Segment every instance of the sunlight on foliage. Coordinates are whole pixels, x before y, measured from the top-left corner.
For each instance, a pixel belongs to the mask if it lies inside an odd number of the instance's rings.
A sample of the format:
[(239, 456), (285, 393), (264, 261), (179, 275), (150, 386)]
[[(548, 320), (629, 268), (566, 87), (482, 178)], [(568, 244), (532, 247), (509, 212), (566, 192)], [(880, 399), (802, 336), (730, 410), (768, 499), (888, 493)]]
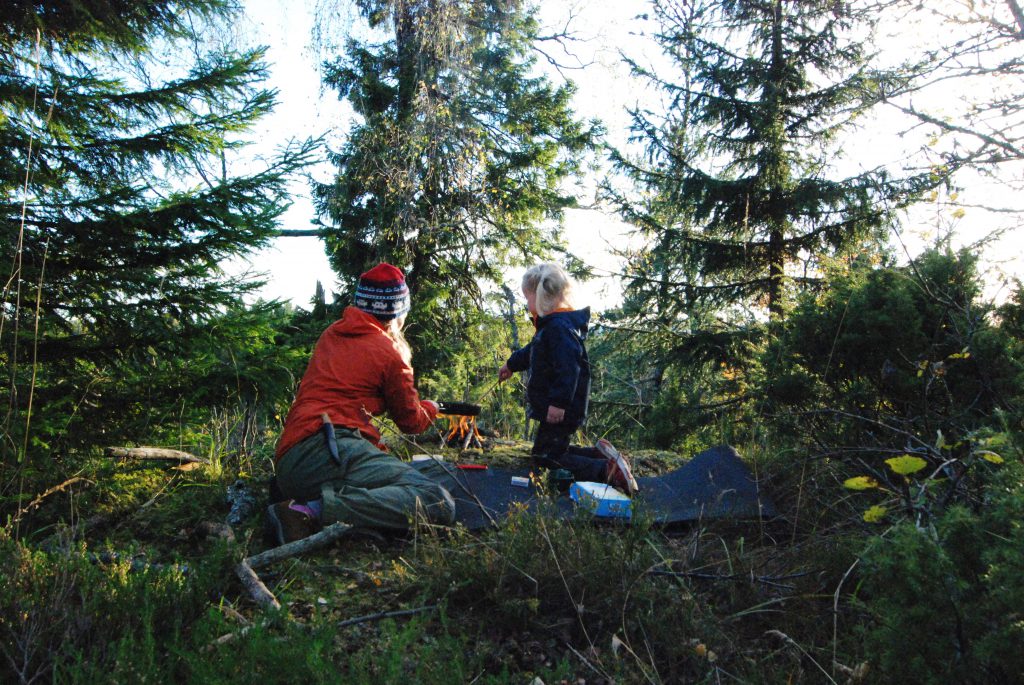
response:
[(985, 460), (991, 463), (996, 464), (1002, 464), (1006, 461), (998, 454), (987, 450), (980, 450), (975, 453)]
[(885, 462), (895, 474), (906, 475), (918, 472), (927, 466), (927, 461), (921, 458), (906, 454), (896, 457), (885, 460)]
[(863, 518), (864, 521), (870, 523), (877, 523), (883, 520), (888, 511), (886, 507), (879, 505), (874, 505), (865, 511)]
[(844, 481), (844, 487), (853, 490), (863, 490), (880, 487), (878, 481), (868, 476), (858, 476), (856, 477), (852, 477)]

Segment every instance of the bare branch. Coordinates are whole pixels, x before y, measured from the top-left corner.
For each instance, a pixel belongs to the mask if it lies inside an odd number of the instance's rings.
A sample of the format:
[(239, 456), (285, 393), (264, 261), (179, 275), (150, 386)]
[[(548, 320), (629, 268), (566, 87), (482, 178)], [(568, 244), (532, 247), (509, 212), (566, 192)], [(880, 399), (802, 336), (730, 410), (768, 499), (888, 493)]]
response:
[(325, 232), (321, 229), (281, 229), (271, 234), (275, 237), (323, 237)]
[(244, 561), (251, 569), (255, 569), (308, 552), (331, 543), (348, 534), (353, 527), (347, 524), (337, 522), (326, 527), (320, 532), (308, 537), (270, 549), (258, 554), (248, 557)]
[(923, 122), (934, 125), (948, 132), (956, 132), (975, 137), (988, 144), (999, 148), (1014, 158), (1024, 158), (1024, 150), (1007, 141), (997, 139), (980, 131), (968, 128), (939, 119), (920, 111), (912, 106), (905, 107), (891, 102), (889, 104), (900, 111), (914, 117)]
[(344, 627), (361, 623), (389, 618), (405, 616), (436, 610), (438, 605), (429, 605), (412, 609), (392, 611), (357, 617), (340, 622), (337, 627)]
[(266, 586), (247, 562), (244, 560), (236, 566), (236, 573), (243, 585), (249, 593), (252, 598), (264, 609), (271, 609), (278, 610), (282, 607), (279, 602), (270, 590)]

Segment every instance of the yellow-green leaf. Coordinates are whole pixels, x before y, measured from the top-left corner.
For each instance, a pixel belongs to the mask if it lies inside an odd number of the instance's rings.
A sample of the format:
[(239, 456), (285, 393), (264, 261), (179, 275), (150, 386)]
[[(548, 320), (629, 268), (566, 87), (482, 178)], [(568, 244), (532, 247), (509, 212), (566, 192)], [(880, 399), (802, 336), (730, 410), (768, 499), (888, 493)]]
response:
[(999, 455), (997, 453), (985, 450), (980, 450), (976, 453), (984, 459), (994, 464), (1000, 464), (1004, 463), (1004, 459)]
[(868, 476), (858, 476), (847, 479), (844, 483), (844, 487), (853, 490), (864, 490), (879, 487), (879, 483), (874, 479)]
[(914, 473), (926, 467), (927, 463), (924, 459), (910, 455), (906, 454), (896, 457), (885, 460), (885, 462), (890, 468), (894, 472), (901, 475), (906, 475)]
[(1008, 434), (1000, 432), (1002, 433), (996, 433), (983, 440), (982, 444), (986, 447), (1000, 447), (1005, 446), (1008, 440)]
[(876, 523), (882, 520), (887, 513), (887, 509), (883, 506), (879, 505), (874, 505), (865, 511), (863, 518), (864, 521), (870, 523)]

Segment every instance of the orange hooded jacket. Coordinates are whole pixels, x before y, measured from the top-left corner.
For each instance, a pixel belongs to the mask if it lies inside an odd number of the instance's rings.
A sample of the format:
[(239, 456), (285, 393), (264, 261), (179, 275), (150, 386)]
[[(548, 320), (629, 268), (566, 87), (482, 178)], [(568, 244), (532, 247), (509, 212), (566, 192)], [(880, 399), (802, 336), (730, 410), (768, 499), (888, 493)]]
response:
[(320, 430), (322, 425), (321, 414), (326, 412), (335, 426), (356, 429), (367, 439), (383, 449), (380, 433), (371, 422), (372, 417), (387, 413), (404, 433), (420, 433), (430, 426), (438, 414), (432, 405), (420, 400), (414, 385), (413, 371), (385, 330), (383, 323), (374, 316), (350, 305), (344, 311), (342, 317), (323, 332), (317, 342), (295, 399), (285, 420), (285, 426), (275, 451), (275, 459), (279, 459), (291, 447)]

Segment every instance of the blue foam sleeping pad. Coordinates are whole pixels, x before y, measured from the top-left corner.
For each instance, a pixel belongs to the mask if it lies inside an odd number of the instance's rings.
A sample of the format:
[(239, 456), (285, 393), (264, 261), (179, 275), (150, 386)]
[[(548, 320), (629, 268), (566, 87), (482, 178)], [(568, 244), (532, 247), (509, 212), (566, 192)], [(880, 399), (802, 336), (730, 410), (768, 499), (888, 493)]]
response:
[[(663, 525), (713, 518), (770, 518), (776, 515), (774, 505), (759, 488), (750, 471), (733, 447), (722, 445), (701, 452), (680, 468), (659, 476), (637, 478), (640, 489), (633, 502), (634, 516), (647, 514), (656, 524)], [(474, 530), (499, 525), (513, 507), (518, 506), (536, 512), (538, 503), (533, 484), (528, 487), (513, 486), (511, 478), (529, 476), (530, 468), (488, 468), (484, 470), (458, 470), (443, 462), (421, 461), (412, 464), (432, 479), (446, 487), (456, 500), (456, 522)], [(565, 494), (555, 500), (555, 512), (560, 516), (576, 516), (574, 504)]]

